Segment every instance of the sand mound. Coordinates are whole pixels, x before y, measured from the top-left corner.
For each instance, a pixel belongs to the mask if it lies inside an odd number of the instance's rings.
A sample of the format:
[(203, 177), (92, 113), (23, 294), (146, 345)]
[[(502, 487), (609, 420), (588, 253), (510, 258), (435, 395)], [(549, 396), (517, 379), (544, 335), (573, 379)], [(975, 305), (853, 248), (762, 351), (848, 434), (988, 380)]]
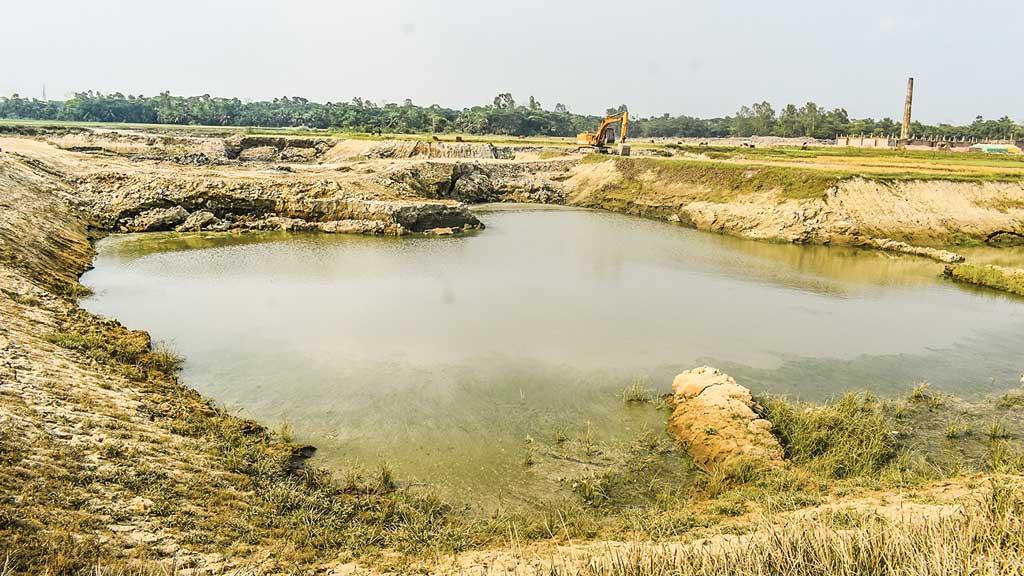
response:
[(740, 459), (752, 460), (767, 466), (783, 465), (783, 451), (778, 441), (771, 433), (771, 423), (757, 415), (750, 391), (719, 370), (705, 366), (679, 374), (673, 381), (673, 401), (675, 405), (668, 426), (669, 430), (686, 448), (696, 464), (706, 471), (730, 465)]

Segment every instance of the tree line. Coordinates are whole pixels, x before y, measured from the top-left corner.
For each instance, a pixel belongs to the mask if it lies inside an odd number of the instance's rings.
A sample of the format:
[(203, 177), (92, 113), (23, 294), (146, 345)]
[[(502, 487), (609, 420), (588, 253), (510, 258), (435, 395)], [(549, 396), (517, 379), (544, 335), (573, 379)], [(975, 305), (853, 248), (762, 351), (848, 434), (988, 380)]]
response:
[[(260, 102), (204, 95), (185, 97), (164, 92), (151, 97), (87, 91), (64, 101), (29, 99), (18, 96), (0, 97), (0, 118), (44, 120), (224, 126), (301, 127), (359, 132), (493, 134), (515, 136), (569, 136), (594, 129), (602, 117), (572, 113), (561, 103), (547, 110), (532, 96), (524, 103), (518, 103), (509, 92), (497, 95), (490, 104), (457, 110), (436, 105), (422, 107), (407, 99), (402, 103), (380, 104), (357, 97), (350, 101), (319, 103), (299, 97), (284, 97)], [(717, 118), (665, 115), (631, 119), (631, 137), (680, 137), (777, 136), (828, 139), (843, 135), (888, 136), (900, 133), (900, 125), (892, 119), (850, 119), (845, 108), (826, 109), (811, 101), (799, 107), (790, 103), (777, 112), (768, 101), (741, 107), (734, 115)], [(1024, 127), (1006, 116), (994, 121), (977, 116), (971, 124), (963, 125), (912, 123), (912, 133), (918, 137), (941, 138), (1007, 139), (1024, 138)], [(627, 110), (626, 104), (606, 110), (610, 114)]]

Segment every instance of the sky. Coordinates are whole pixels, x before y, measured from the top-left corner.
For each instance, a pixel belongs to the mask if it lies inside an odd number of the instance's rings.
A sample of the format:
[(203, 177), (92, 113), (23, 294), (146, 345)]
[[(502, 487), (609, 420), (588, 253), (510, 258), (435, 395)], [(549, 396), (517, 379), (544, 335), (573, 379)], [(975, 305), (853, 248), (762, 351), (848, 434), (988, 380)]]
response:
[(498, 92), (510, 92), (521, 103), (533, 95), (548, 109), (561, 102), (574, 112), (596, 114), (623, 103), (641, 117), (665, 113), (707, 117), (730, 115), (741, 106), (767, 99), (776, 107), (813, 101), (828, 107), (845, 107), (852, 117), (901, 117), (907, 76), (915, 76), (915, 119), (925, 122), (969, 123), (976, 115), (1024, 120), (1024, 78), (1019, 37), (1024, 29), (1024, 3), (1019, 0), (865, 0), (838, 2), (791, 0), (674, 1), (538, 0), (487, 2), (480, 0), (239, 1), (53, 0), (45, 2), (2, 0), (3, 32), (0, 36), (0, 94), (39, 97), (62, 99), (82, 90), (152, 95), (166, 90), (176, 94), (265, 99), (287, 95), (318, 101), (346, 101), (358, 96), (379, 102), (411, 99), (417, 104), (460, 108), (489, 103)]

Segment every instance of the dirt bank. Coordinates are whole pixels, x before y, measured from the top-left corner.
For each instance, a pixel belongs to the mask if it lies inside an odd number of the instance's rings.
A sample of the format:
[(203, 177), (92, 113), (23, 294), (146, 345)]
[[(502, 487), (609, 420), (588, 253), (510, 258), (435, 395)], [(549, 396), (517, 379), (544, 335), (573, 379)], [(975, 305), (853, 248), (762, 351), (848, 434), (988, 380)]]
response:
[[(872, 180), (836, 176), (830, 173), (796, 169), (682, 160), (600, 159), (579, 164), (565, 182), (568, 203), (678, 222), (701, 229), (759, 239), (800, 243), (859, 245), (915, 253), (913, 247), (890, 243), (886, 240), (925, 247), (945, 246), (968, 242), (981, 243), (1002, 233), (1024, 233), (1024, 185), (1020, 182), (976, 182)], [(917, 252), (946, 262), (951, 258), (948, 254), (921, 250)]]
[[(670, 221), (706, 230), (765, 240), (804, 243), (857, 245), (930, 257), (945, 262), (957, 262), (957, 257), (936, 247), (968, 243), (999, 243), (1024, 237), (1024, 186), (1021, 182), (869, 179), (806, 168), (680, 159), (665, 160), (564, 156), (549, 160), (502, 160), (507, 154), (488, 144), (473, 143), (340, 141), (276, 137), (237, 136), (228, 139), (91, 133), (55, 137), (46, 142), (24, 138), (0, 138), (0, 147), (32, 169), (49, 173), (70, 188), (76, 206), (96, 219), (96, 226), (107, 230), (140, 231), (183, 229), (293, 229), (398, 234), (441, 228), (472, 229), (481, 225), (464, 204), (503, 201), (563, 204), (603, 209)], [(197, 156), (216, 160), (212, 163), (193, 162)], [(72, 146), (81, 140), (90, 146)]]
[(334, 167), (302, 170), (300, 165), (280, 165), (269, 162), (235, 162), (227, 165), (207, 166), (179, 165), (176, 155), (158, 159), (90, 154), (66, 150), (36, 140), (0, 138), (0, 145), (13, 171), (43, 173), (66, 189), (68, 203), (95, 228), (111, 231), (158, 231), (178, 228), (211, 230), (258, 229), (309, 229), (394, 235), (422, 232), (435, 228), (451, 228), (457, 231), (482, 227), (479, 221), (463, 204), (448, 200), (425, 200), (379, 179), (375, 170), (338, 169)]

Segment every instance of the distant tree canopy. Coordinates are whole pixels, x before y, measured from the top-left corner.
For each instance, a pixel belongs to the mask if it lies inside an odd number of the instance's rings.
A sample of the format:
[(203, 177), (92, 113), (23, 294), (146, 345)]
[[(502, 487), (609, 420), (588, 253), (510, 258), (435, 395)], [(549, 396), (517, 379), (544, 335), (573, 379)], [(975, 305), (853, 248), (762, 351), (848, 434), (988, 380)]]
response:
[[(153, 97), (88, 92), (76, 93), (73, 98), (63, 101), (28, 99), (17, 96), (0, 97), (0, 118), (19, 119), (225, 126), (300, 127), (361, 132), (422, 133), (457, 133), (535, 136), (569, 136), (595, 129), (601, 117), (571, 113), (564, 104), (556, 103), (553, 110), (547, 110), (531, 95), (525, 105), (518, 104), (510, 93), (498, 93), (491, 104), (456, 110), (433, 105), (424, 108), (407, 99), (401, 104), (378, 104), (358, 97), (349, 102), (316, 103), (300, 97), (284, 97), (266, 101), (246, 102), (239, 99), (204, 96), (181, 97), (165, 92)], [(844, 108), (828, 110), (811, 101), (799, 107), (789, 103), (778, 112), (766, 101), (742, 107), (732, 116), (705, 119), (681, 115), (668, 115), (630, 118), (632, 137), (685, 137), (770, 136), (832, 138), (841, 134), (885, 136), (899, 133), (900, 125), (892, 119), (850, 119)], [(977, 116), (970, 125), (912, 123), (912, 133), (919, 136), (991, 139), (1024, 138), (1024, 127), (1006, 116), (994, 121)], [(626, 104), (607, 108), (608, 115), (626, 111)]]

